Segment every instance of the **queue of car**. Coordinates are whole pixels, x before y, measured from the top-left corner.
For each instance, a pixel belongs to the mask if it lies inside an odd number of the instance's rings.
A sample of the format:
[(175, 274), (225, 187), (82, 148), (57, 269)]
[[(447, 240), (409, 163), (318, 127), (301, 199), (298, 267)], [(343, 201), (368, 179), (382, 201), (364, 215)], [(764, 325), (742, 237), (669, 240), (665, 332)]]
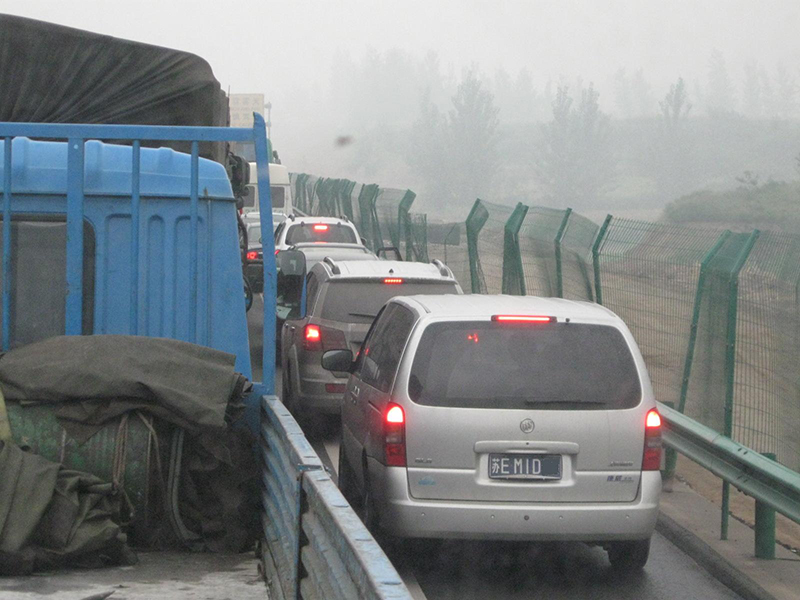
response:
[(607, 309), (591, 303), (533, 297), (465, 295), (449, 268), (437, 260), (430, 264), (384, 260), (361, 244), (357, 229), (345, 218), (289, 217), (275, 229), (278, 269), (279, 341), (284, 403), (302, 424), (336, 415), (341, 422), (338, 479), (341, 491), (376, 536), (402, 538), (506, 540), (575, 540), (605, 547), (612, 567), (627, 572), (641, 570), (647, 561), (661, 493), (661, 421), (642, 356), (624, 321)]

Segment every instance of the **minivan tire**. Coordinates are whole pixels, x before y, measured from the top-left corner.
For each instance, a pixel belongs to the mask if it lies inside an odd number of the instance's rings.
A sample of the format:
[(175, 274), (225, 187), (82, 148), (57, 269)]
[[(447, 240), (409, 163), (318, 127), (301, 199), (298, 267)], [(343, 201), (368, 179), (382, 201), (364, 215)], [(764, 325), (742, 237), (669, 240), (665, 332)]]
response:
[(651, 541), (649, 538), (645, 540), (641, 540), (614, 542), (610, 543), (607, 550), (610, 563), (614, 570), (623, 573), (637, 572), (643, 569), (648, 560)]

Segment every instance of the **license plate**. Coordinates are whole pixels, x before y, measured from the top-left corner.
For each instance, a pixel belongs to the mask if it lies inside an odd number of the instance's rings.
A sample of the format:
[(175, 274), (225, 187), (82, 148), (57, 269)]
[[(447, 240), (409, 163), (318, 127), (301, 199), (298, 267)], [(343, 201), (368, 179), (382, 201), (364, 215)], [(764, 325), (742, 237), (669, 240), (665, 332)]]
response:
[(561, 455), (525, 454), (511, 454), (489, 453), (489, 477), (493, 479), (519, 479), (542, 480), (561, 480)]

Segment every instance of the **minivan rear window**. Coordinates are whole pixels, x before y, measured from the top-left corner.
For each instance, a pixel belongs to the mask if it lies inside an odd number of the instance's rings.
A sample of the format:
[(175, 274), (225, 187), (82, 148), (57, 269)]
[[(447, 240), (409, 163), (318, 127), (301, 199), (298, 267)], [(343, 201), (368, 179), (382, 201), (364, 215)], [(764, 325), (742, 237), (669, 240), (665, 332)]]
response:
[(349, 226), (336, 223), (303, 223), (291, 225), (288, 229), (285, 240), (286, 244), (290, 245), (302, 243), (315, 242), (342, 243), (358, 243), (353, 229)]
[(640, 403), (642, 393), (638, 374), (631, 351), (620, 331), (612, 326), (572, 323), (515, 323), (475, 322), (444, 322), (431, 324), (424, 331), (414, 359), (408, 385), (409, 395), (414, 402), (424, 405), (486, 409), (599, 410), (634, 408)]
[(381, 278), (373, 281), (350, 282), (346, 281), (334, 281), (329, 283), (321, 309), (321, 318), (336, 321), (352, 323), (371, 323), (383, 305), (392, 298), (399, 296), (422, 294), (453, 294), (457, 293), (456, 283), (452, 282), (410, 282), (399, 284), (385, 284)]

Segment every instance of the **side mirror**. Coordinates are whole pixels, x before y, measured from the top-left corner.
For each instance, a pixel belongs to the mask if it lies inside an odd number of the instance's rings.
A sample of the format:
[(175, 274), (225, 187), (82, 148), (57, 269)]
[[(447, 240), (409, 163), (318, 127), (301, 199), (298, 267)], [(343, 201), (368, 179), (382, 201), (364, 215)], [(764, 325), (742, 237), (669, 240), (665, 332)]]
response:
[(360, 237), (360, 241), (363, 246), (368, 246), (366, 238)]
[(352, 351), (348, 350), (331, 350), (326, 352), (322, 355), (321, 364), (323, 368), (329, 371), (344, 372), (352, 372), (353, 366), (354, 364)]
[(237, 197), (235, 202), (237, 211), (241, 211), (244, 207), (245, 203), (243, 198), (241, 197)]
[(306, 260), (305, 256), (302, 252), (295, 250), (283, 250), (276, 255), (276, 268), (283, 274), (289, 276), (297, 276), (304, 277), (306, 269)]
[(390, 253), (394, 255), (393, 260), (402, 261), (402, 257), (399, 249), (393, 246), (388, 247), (381, 247), (377, 252), (377, 256), (383, 259), (387, 259)]

